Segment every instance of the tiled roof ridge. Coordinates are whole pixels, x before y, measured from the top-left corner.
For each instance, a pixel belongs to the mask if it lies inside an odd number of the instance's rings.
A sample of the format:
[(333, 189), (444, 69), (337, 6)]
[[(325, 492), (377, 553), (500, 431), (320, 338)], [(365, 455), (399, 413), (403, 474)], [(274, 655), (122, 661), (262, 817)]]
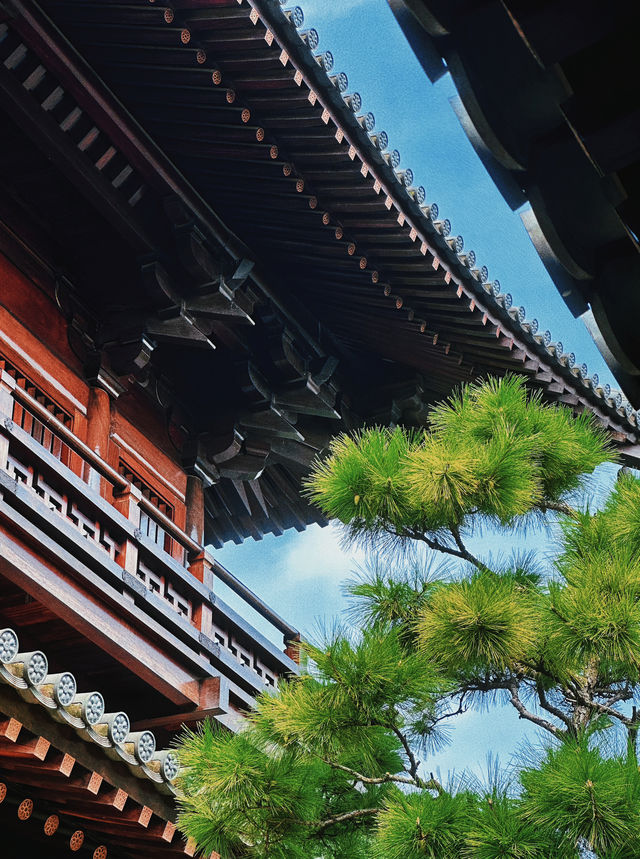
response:
[(129, 716), (123, 711), (105, 712), (104, 698), (99, 691), (78, 693), (75, 677), (68, 671), (50, 674), (46, 654), (41, 651), (19, 652), (19, 638), (12, 628), (0, 629), (0, 681), (17, 691), (23, 699), (46, 709), (53, 719), (69, 726), (83, 739), (100, 747), (107, 756), (126, 764), (139, 776), (148, 779), (163, 793), (176, 793), (173, 784), (179, 773), (179, 763), (174, 751), (167, 749), (157, 751), (155, 735), (149, 730), (131, 731)]
[(408, 206), (410, 215), (422, 234), (438, 249), (449, 266), (453, 277), (465, 291), (469, 290), (478, 308), (501, 319), (511, 333), (516, 334), (533, 352), (544, 359), (600, 410), (608, 411), (616, 419), (625, 421), (629, 431), (636, 435), (640, 428), (640, 409), (637, 413), (622, 392), (601, 384), (597, 372), (589, 375), (586, 363), (578, 363), (575, 353), (565, 350), (561, 340), (554, 341), (550, 329), (540, 333), (538, 319), (527, 319), (524, 306), (514, 306), (512, 295), (501, 291), (501, 285), (497, 279), (490, 281), (487, 265), (477, 266), (475, 253), (471, 250), (465, 251), (463, 236), (451, 236), (452, 227), (449, 220), (441, 217), (436, 203), (427, 204), (424, 186), (414, 186), (414, 171), (410, 168), (399, 169), (401, 157), (397, 148), (388, 152), (389, 138), (385, 131), (375, 131), (375, 118), (372, 112), (360, 113), (363, 99), (358, 92), (348, 93), (348, 76), (343, 72), (337, 73), (333, 70), (334, 58), (330, 51), (313, 52), (319, 47), (320, 38), (316, 28), (303, 29), (304, 13), (300, 6), (283, 8), (287, 0), (249, 0), (250, 5), (263, 11), (270, 24), (286, 35), (296, 33), (300, 42), (287, 45), (312, 69), (317, 81), (322, 75), (325, 91), (340, 99), (339, 109), (361, 144), (368, 163), (372, 163), (394, 180), (393, 195), (404, 210)]

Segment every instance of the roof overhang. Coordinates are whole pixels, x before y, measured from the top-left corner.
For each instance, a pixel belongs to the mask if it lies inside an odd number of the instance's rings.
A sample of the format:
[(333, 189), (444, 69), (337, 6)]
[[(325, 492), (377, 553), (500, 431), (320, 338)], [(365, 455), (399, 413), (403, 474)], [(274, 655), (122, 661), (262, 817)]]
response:
[[(341, 90), (343, 79), (328, 72), (326, 56), (312, 53), (309, 34), (299, 32), (277, 4), (245, 0), (197, 6), (178, 2), (168, 15), (151, 4), (112, 7), (94, 2), (71, 4), (6, 0), (0, 96), (23, 131), (54, 159), (61, 181), (70, 182), (89, 206), (77, 204), (56, 243), (74, 248), (75, 270), (42, 272), (57, 294), (92, 377), (116, 390), (142, 387), (169, 418), (169, 431), (189, 468), (207, 482), (207, 540), (216, 544), (323, 521), (299, 495), (300, 480), (333, 433), (369, 422), (424, 423), (428, 404), (444, 397), (456, 386), (490, 373), (521, 372), (550, 399), (595, 412), (622, 446), (636, 444), (637, 416), (605, 388), (505, 296), (436, 211), (384, 147), (386, 135), (372, 131), (372, 117), (358, 112), (360, 98)], [(95, 248), (89, 271), (75, 235), (90, 214), (111, 238)], [(32, 195), (45, 208), (45, 181)]]
[(633, 28), (628, 28), (628, 3), (598, 1), (527, 4), (512, 0), (480, 4), (434, 0), (388, 0), (401, 27), (432, 82), (448, 69), (461, 96), (455, 103), (456, 113), (483, 163), (509, 205), (515, 209), (528, 202), (531, 208), (522, 215), (526, 229), (571, 313), (583, 317), (610, 369), (635, 407), (640, 406), (640, 343), (636, 329), (640, 275), (640, 101), (636, 84), (639, 68)]

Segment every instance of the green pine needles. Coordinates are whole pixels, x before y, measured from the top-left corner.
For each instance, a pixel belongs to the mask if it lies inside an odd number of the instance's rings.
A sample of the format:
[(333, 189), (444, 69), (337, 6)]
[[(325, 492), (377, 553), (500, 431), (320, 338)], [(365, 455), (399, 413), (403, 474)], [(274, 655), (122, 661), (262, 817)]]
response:
[[(224, 859), (460, 859), (633, 859), (640, 856), (640, 773), (637, 756), (640, 707), (640, 480), (624, 469), (597, 511), (577, 499), (593, 469), (614, 458), (607, 437), (592, 418), (544, 403), (517, 377), (471, 385), (432, 411), (428, 428), (420, 431), (376, 428), (338, 437), (307, 479), (306, 492), (327, 517), (341, 521), (347, 538), (380, 550), (346, 587), (351, 598), (350, 625), (339, 628), (315, 645), (305, 644), (306, 671), (259, 698), (241, 733), (233, 735), (208, 723), (181, 738), (180, 827), (207, 855), (216, 850)], [(446, 739), (446, 728), (470, 707), (507, 701), (540, 739), (539, 750), (483, 786), (469, 778), (443, 784), (428, 770), (429, 753)], [(499, 564), (472, 554), (467, 542), (476, 525), (498, 528), (500, 540), (544, 519), (549, 527), (549, 550), (542, 559), (520, 555)], [(445, 558), (445, 565), (406, 566), (410, 544)]]
[(463, 388), (459, 394), (432, 410), (429, 428), (423, 432), (375, 428), (367, 429), (354, 436), (339, 435), (332, 443), (329, 456), (315, 467), (305, 486), (308, 496), (328, 518), (340, 520), (350, 538), (388, 536), (403, 539), (432, 539), (435, 548), (442, 548), (436, 537), (444, 530), (455, 550), (456, 530), (471, 523), (474, 518), (506, 525), (531, 512), (555, 509), (582, 484), (583, 477), (613, 456), (606, 435), (591, 415), (584, 414), (575, 419), (568, 408), (543, 404), (539, 395), (528, 392), (522, 378), (510, 376)]

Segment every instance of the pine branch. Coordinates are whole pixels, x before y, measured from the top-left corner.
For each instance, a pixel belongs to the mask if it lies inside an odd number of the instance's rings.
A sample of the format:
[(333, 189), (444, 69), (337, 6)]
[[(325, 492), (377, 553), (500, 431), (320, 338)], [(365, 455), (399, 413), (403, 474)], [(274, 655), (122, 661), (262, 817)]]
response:
[(520, 698), (518, 685), (515, 679), (508, 682), (505, 686), (510, 695), (510, 701), (519, 714), (519, 717), (528, 720), (556, 736), (561, 733), (559, 728), (555, 725), (547, 720), (533, 713), (526, 708)]
[(577, 511), (569, 505), (564, 502), (554, 502), (549, 500), (540, 504), (540, 508), (543, 513), (549, 511), (558, 512), (573, 518), (577, 517)]
[(320, 757), (323, 762), (332, 768), (346, 773), (353, 777), (356, 781), (365, 784), (374, 785), (378, 785), (391, 782), (404, 784), (416, 787), (421, 787), (422, 785), (418, 783), (421, 779), (416, 779), (412, 777), (406, 777), (392, 774), (388, 772), (379, 777), (368, 777), (351, 768), (326, 758)]
[[(537, 675), (542, 675), (555, 684), (559, 684), (559, 679), (545, 668), (541, 660), (537, 663), (535, 663), (521, 658), (515, 663), (516, 667), (521, 666)], [(526, 671), (521, 673), (526, 674)]]
[(320, 832), (332, 825), (343, 822), (360, 818), (366, 816), (378, 814), (383, 810), (380, 808), (371, 808), (367, 809), (357, 809), (337, 815), (319, 822), (298, 821), (301, 823), (315, 828)]
[(633, 689), (627, 684), (624, 688), (607, 698), (597, 691), (595, 692), (604, 698), (604, 703), (610, 706), (620, 702), (627, 701), (633, 698)]
[(584, 698), (584, 705), (594, 709), (603, 714), (608, 715), (619, 720), (624, 725), (628, 728), (632, 728), (638, 725), (638, 722), (634, 722), (634, 720), (617, 711), (614, 707)]
[[(497, 677), (493, 679), (487, 677), (483, 680), (477, 679), (472, 683), (466, 684), (466, 691), (487, 692), (501, 690), (508, 691), (510, 698), (510, 702), (519, 713), (519, 717), (532, 722), (556, 736), (563, 732), (560, 728), (542, 717), (533, 713), (526, 708), (519, 696), (519, 680), (515, 677)], [(571, 721), (562, 713), (559, 717), (566, 724)], [(558, 715), (550, 710), (553, 715)]]
[(637, 741), (640, 722), (637, 706), (633, 705), (632, 710), (632, 717), (633, 725), (627, 727), (627, 741), (628, 753), (632, 758), (636, 766), (638, 765), (637, 746)]
[(536, 689), (541, 707), (561, 721), (569, 729), (571, 729), (572, 725), (570, 717), (561, 710), (553, 705), (549, 702), (543, 689), (538, 685)]
[(510, 679), (504, 676), (499, 675), (492, 678), (488, 674), (483, 678), (477, 677), (469, 679), (461, 684), (463, 688), (463, 694), (477, 692), (489, 692), (503, 690), (507, 690)]
[(455, 525), (450, 528), (452, 534), (460, 552), (461, 552), (463, 557), (479, 569), (484, 570), (488, 568), (478, 559), (468, 551), (463, 542), (461, 536), (459, 526)]
[(424, 788), (425, 784), (418, 775), (419, 760), (417, 761), (408, 741), (404, 734), (395, 726), (391, 726), (391, 729), (400, 741), (403, 747), (409, 761), (409, 772), (418, 787)]
[(487, 566), (465, 549), (464, 544), (460, 543), (461, 548), (454, 548), (434, 538), (431, 538), (422, 532), (412, 529), (405, 529), (401, 535), (394, 531), (394, 536), (406, 536), (424, 542), (430, 549), (470, 562), (479, 569), (485, 570)]
[(435, 790), (439, 796), (444, 795), (445, 791), (441, 784), (434, 776), (433, 772), (430, 772), (430, 778), (425, 784), (425, 789), (430, 790)]
[(432, 720), (431, 725), (434, 726), (440, 722), (451, 717), (465, 713), (468, 709), (468, 707), (464, 706), (464, 699), (466, 692), (466, 690), (461, 693), (459, 704), (456, 710), (449, 711), (444, 713)]

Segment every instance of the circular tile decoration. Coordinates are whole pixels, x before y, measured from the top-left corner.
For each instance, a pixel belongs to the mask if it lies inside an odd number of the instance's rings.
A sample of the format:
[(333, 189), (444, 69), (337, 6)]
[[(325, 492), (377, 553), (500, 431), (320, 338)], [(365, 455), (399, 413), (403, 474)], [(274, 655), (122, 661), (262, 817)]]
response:
[(18, 652), (18, 639), (16, 633), (11, 629), (7, 628), (0, 631), (0, 662), (6, 663), (12, 661)]
[(57, 831), (59, 826), (59, 817), (54, 814), (48, 817), (45, 821), (44, 826), (44, 831), (45, 835), (50, 836), (54, 835)]
[(18, 818), (23, 821), (29, 819), (33, 811), (33, 800), (29, 799), (24, 799), (18, 807)]
[(71, 836), (69, 844), (71, 851), (78, 851), (82, 846), (84, 842), (84, 832), (81, 830), (76, 830)]

